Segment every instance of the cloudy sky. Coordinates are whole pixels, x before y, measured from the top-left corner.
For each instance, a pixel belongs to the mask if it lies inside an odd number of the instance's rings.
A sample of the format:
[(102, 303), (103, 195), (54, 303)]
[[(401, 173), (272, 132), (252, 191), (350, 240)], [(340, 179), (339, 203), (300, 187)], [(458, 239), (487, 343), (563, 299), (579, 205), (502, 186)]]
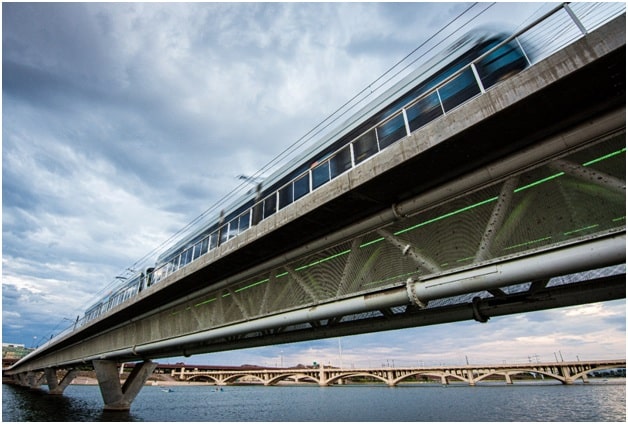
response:
[[(237, 175), (251, 175), (459, 15), (451, 31), (479, 13), (473, 22), (495, 22), (513, 30), (551, 6), (541, 3), (505, 3), (475, 5), (467, 3), (154, 3), (35, 3), (2, 3), (2, 340), (32, 346), (60, 331), (97, 298), (116, 277), (145, 257), (172, 235), (238, 185)], [(436, 363), (551, 360), (561, 353), (565, 358), (625, 358), (625, 304), (624, 300), (492, 319), (486, 324), (470, 322), (198, 356), (186, 360), (194, 363), (290, 365), (315, 361), (361, 365)]]

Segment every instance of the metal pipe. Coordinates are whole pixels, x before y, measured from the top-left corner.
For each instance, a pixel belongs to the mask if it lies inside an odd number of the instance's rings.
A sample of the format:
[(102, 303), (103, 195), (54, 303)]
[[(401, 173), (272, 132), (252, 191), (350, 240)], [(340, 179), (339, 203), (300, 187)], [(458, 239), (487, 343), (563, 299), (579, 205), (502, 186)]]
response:
[[(625, 262), (626, 237), (624, 233), (607, 237), (603, 239), (570, 246), (541, 254), (524, 257), (508, 262), (490, 265), (476, 269), (413, 283), (411, 288), (419, 299), (423, 301), (469, 293), (545, 278), (592, 269)], [(113, 359), (120, 356), (137, 355), (141, 357), (149, 357), (161, 351), (171, 351), (189, 345), (205, 343), (210, 340), (326, 319), (411, 304), (413, 300), (404, 286), (361, 296), (235, 324), (161, 341), (105, 353), (88, 359)]]
[(599, 268), (625, 262), (626, 254), (626, 237), (625, 232), (600, 239), (563, 248), (486, 266), (418, 282), (414, 286), (414, 293), (419, 300), (425, 303), (432, 300), (485, 290), (504, 286)]

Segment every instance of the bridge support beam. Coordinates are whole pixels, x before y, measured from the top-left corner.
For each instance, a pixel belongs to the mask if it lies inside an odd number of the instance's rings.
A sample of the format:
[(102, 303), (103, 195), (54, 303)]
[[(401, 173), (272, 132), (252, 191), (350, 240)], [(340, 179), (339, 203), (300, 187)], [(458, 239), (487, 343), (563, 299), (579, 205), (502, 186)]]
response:
[(78, 373), (78, 370), (74, 369), (69, 370), (60, 381), (57, 378), (57, 371), (53, 368), (46, 368), (44, 372), (47, 382), (49, 390), (49, 394), (58, 395), (62, 395), (65, 389), (72, 381)]
[(156, 363), (148, 361), (136, 365), (131, 373), (123, 385), (121, 385), (116, 362), (108, 360), (94, 360), (93, 364), (105, 405), (105, 410), (128, 411), (133, 401), (145, 383), (156, 367)]

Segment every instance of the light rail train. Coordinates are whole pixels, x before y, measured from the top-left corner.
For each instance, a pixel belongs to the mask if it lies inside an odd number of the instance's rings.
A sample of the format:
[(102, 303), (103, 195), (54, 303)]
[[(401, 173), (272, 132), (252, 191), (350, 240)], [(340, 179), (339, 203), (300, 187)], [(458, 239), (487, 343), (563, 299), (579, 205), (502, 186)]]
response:
[(528, 62), (520, 45), (502, 32), (478, 29), (468, 33), (438, 55), (420, 67), (352, 116), (290, 163), (279, 170), (258, 186), (256, 192), (247, 194), (223, 209), (219, 216), (209, 224), (198, 228), (159, 256), (154, 266), (135, 275), (111, 293), (88, 308), (78, 324), (83, 325), (93, 320), (179, 269), (296, 201), (327, 182), (363, 162), (388, 146), (480, 93), (500, 81), (526, 68)]

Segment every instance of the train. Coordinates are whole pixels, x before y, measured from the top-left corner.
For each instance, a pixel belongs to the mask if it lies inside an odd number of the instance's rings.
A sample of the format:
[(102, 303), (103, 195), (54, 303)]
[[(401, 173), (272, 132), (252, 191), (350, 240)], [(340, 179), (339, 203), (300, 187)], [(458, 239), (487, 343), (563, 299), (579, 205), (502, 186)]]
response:
[(134, 275), (109, 294), (88, 308), (79, 322), (84, 325), (130, 299), (167, 276), (240, 234), (331, 180), (351, 169), (407, 135), (501, 81), (525, 69), (529, 64), (521, 45), (506, 32), (484, 27), (470, 31), (431, 59), (423, 64), (343, 122), (290, 162), (271, 175), (253, 190), (224, 207), (218, 216), (205, 225), (201, 225), (161, 254), (154, 265)]

